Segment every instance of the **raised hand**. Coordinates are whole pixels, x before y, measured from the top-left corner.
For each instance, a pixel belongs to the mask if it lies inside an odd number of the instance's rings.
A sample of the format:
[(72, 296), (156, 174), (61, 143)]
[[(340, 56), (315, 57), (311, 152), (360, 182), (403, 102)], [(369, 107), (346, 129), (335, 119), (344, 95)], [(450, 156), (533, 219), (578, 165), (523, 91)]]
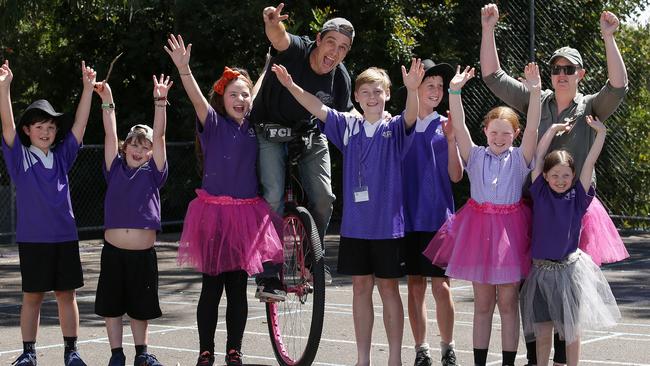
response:
[(496, 4), (488, 4), (483, 6), (481, 10), (481, 23), (482, 27), (486, 28), (494, 28), (498, 22), (499, 16), (498, 8)]
[(554, 131), (554, 135), (556, 136), (560, 136), (565, 133), (570, 131), (572, 129), (573, 125), (569, 122), (563, 122), (565, 123), (560, 123), (552, 124), (548, 129)]
[(173, 86), (173, 81), (170, 81), (170, 77), (163, 74), (161, 74), (158, 80), (154, 74), (153, 77), (153, 98), (160, 98), (167, 97), (169, 89)]
[(541, 89), (541, 80), (539, 72), (539, 66), (535, 63), (528, 63), (525, 67), (524, 72), (525, 78), (519, 78), (519, 81), (531, 92), (539, 92)]
[(291, 87), (293, 85), (293, 81), (291, 76), (283, 65), (273, 64), (271, 68), (271, 69), (275, 74), (276, 75), (278, 80), (281, 84), (282, 85), (287, 88)]
[(10, 85), (13, 78), (13, 74), (9, 66), (9, 61), (5, 60), (4, 64), (0, 67), (0, 87), (8, 89)]
[(422, 81), (424, 74), (424, 68), (422, 64), (421, 59), (417, 58), (412, 58), (410, 68), (407, 74), (405, 66), (401, 66), (403, 81), (405, 87), (409, 90), (417, 90)]
[(475, 76), (475, 68), (471, 68), (467, 65), (461, 73), (460, 69), (460, 65), (457, 66), (456, 74), (450, 82), (450, 89), (455, 90), (461, 90), (465, 83), (469, 80)]
[(288, 19), (288, 15), (284, 14), (281, 14), (282, 10), (284, 7), (284, 3), (280, 3), (276, 8), (271, 6), (267, 7), (263, 10), (263, 19), (266, 25), (273, 26), (278, 24), (282, 21)]
[(590, 116), (592, 115), (587, 115), (586, 117), (586, 121), (589, 126), (594, 129), (597, 133), (598, 134), (606, 132), (606, 126), (596, 117)]
[(613, 35), (619, 26), (619, 20), (616, 15), (608, 11), (603, 11), (600, 18), (600, 26), (601, 32), (603, 36), (609, 36)]
[(92, 91), (96, 86), (96, 78), (97, 72), (92, 68), (86, 65), (84, 60), (81, 63), (82, 78), (83, 86), (84, 90)]
[(108, 103), (113, 102), (112, 91), (109, 84), (105, 81), (97, 83), (95, 85), (94, 91), (99, 95), (103, 102), (107, 102)]
[(175, 36), (171, 33), (168, 39), (168, 43), (169, 47), (164, 46), (164, 50), (169, 54), (172, 60), (179, 71), (185, 71), (184, 69), (188, 67), (191, 54), (192, 43), (186, 47), (184, 43), (183, 39), (181, 35)]

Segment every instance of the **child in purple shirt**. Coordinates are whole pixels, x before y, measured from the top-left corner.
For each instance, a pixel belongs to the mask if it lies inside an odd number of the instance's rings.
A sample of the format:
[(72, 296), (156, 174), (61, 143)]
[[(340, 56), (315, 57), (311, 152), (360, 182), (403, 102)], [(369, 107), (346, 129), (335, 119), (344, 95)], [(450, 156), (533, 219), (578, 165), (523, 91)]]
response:
[(385, 103), (390, 97), (390, 81), (385, 71), (377, 68), (370, 68), (361, 73), (355, 81), (355, 98), (364, 112), (363, 117), (336, 111), (326, 106), (316, 97), (295, 84), (284, 66), (273, 65), (272, 70), (279, 80), (305, 109), (321, 121), (320, 127), (330, 140), (343, 154), (343, 187), (344, 203), (338, 264), (338, 273), (352, 275), (353, 285), (353, 315), (357, 348), (357, 365), (370, 365), (370, 351), (374, 312), (372, 302), (372, 294), (376, 281), (384, 306), (384, 321), (389, 347), (388, 365), (401, 365), (401, 346), (403, 334), (403, 309), (398, 287), (398, 278), (403, 276), (403, 247), (404, 225), (402, 199), (402, 170), (401, 163), (412, 140), (412, 128), (417, 118), (418, 104), (418, 91), (424, 72), (420, 59), (413, 59), (409, 72), (402, 65), (402, 76), (408, 93), (405, 112), (400, 116), (385, 120), (383, 116)]
[(185, 47), (182, 37), (171, 35), (165, 48), (178, 69), (184, 87), (197, 115), (196, 127), (202, 155), (202, 188), (197, 190), (198, 197), (189, 204), (179, 245), (178, 263), (190, 262), (203, 274), (202, 289), (197, 309), (197, 318), (200, 346), (200, 352), (197, 365), (212, 365), (214, 361), (214, 338), (218, 316), (217, 312), (224, 286), (228, 300), (226, 315), (227, 334), (226, 349), (226, 365), (242, 365), (241, 345), (248, 313), (246, 288), (248, 276), (262, 271), (264, 262), (283, 263), (282, 243), (273, 224), (270, 206), (258, 194), (256, 167), (258, 148), (255, 130), (247, 118), (251, 106), (253, 85), (245, 70), (225, 68), (223, 74), (213, 85), (209, 101), (202, 95), (189, 67), (191, 44)]
[(20, 321), (23, 344), (23, 352), (13, 364), (19, 366), (33, 366), (37, 365), (35, 344), (39, 323), (41, 305), (46, 292), (54, 291), (58, 307), (59, 319), (64, 341), (64, 362), (66, 366), (85, 366), (78, 353), (76, 345), (79, 323), (75, 289), (83, 286), (83, 277), (79, 253), (77, 230), (70, 200), (68, 173), (72, 166), (79, 150), (88, 120), (96, 72), (82, 61), (81, 67), (83, 90), (72, 128), (65, 129), (63, 113), (57, 113), (47, 100), (37, 100), (26, 109), (16, 127), (11, 104), (10, 85), (14, 75), (6, 60), (0, 68), (0, 118), (2, 122), (2, 149), (8, 172), (15, 185), (18, 217), (16, 228), (16, 240), (18, 244), (22, 282), (23, 297)]
[(454, 308), (449, 279), (442, 268), (434, 265), (422, 253), (437, 231), (455, 211), (451, 182), (459, 182), (464, 174), (454, 135), (451, 121), (438, 113), (446, 112), (448, 107), (448, 85), (455, 73), (451, 65), (444, 63), (435, 64), (432, 60), (427, 59), (423, 61), (425, 73), (424, 79), (418, 89), (419, 103), (418, 117), (415, 126), (413, 142), (402, 164), (403, 170), (404, 186), (409, 188), (404, 190), (405, 234), (405, 260), (408, 279), (408, 315), (415, 343), (416, 356), (415, 366), (430, 365), (432, 361), (427, 341), (427, 309), (425, 299), (428, 281), (427, 277), (431, 278), (431, 289), (435, 302), (437, 325), (440, 335), (441, 362), (443, 366), (456, 366), (453, 335), (454, 319)]
[(555, 150), (544, 157), (551, 142), (558, 132), (567, 132), (570, 128), (568, 123), (551, 125), (540, 141), (537, 151), (535, 167), (531, 174), (533, 182), (530, 188), (533, 205), (532, 253), (533, 267), (521, 290), (522, 302), (522, 322), (527, 339), (536, 338), (538, 365), (547, 365), (554, 328), (566, 342), (567, 365), (577, 365), (579, 360), (580, 336), (584, 329), (595, 329), (615, 325), (620, 316), (616, 301), (606, 280), (599, 267), (589, 256), (578, 248), (582, 219), (594, 196), (594, 189), (591, 185), (592, 172), (605, 140), (606, 128), (598, 119), (587, 116), (586, 121), (596, 132), (596, 138), (586, 158), (578, 180), (574, 181), (575, 169), (573, 158), (566, 150)]
[(501, 329), (503, 365), (514, 365), (519, 337), (518, 284), (526, 275), (530, 266), (529, 250), (530, 246), (529, 229), (530, 211), (521, 201), (522, 188), (529, 171), (535, 151), (540, 114), (540, 93), (541, 83), (537, 65), (530, 63), (524, 69), (526, 79), (522, 82), (530, 91), (530, 97), (526, 128), (522, 140), (521, 147), (512, 147), (513, 142), (520, 131), (517, 114), (509, 107), (498, 107), (488, 112), (484, 120), (484, 131), (489, 146), (475, 146), (465, 124), (464, 113), (460, 96), (463, 85), (474, 76), (474, 69), (466, 68), (462, 73), (459, 66), (455, 76), (450, 83), (450, 104), (456, 141), (470, 180), (471, 198), (438, 232), (424, 253), (436, 265), (446, 268), (447, 276), (472, 281), (474, 293), (474, 316), (473, 327), (474, 361), (475, 365), (485, 365), (491, 332), (494, 307), (498, 306), (501, 319)]
[(95, 304), (95, 313), (104, 317), (111, 351), (109, 366), (124, 366), (126, 360), (122, 346), (122, 318), (125, 313), (129, 315), (136, 353), (133, 365), (163, 366), (155, 356), (147, 352), (147, 335), (148, 321), (162, 316), (158, 296), (158, 271), (155, 247), (156, 232), (160, 230), (160, 189), (166, 180), (168, 172), (165, 141), (167, 94), (173, 83), (162, 74), (159, 79), (153, 76), (153, 97), (155, 110), (153, 128), (139, 124), (132, 127), (122, 143), (118, 141), (116, 126), (115, 106), (110, 86), (105, 82), (95, 89), (102, 99), (102, 111), (105, 135), (103, 171), (107, 182), (104, 210), (105, 229), (100, 271)]

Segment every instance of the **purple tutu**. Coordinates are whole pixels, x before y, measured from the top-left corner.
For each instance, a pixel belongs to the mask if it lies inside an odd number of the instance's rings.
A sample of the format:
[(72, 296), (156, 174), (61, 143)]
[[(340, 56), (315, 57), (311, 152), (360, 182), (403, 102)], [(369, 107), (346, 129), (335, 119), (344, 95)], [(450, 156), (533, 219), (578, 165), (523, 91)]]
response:
[(282, 243), (277, 233), (272, 210), (263, 198), (236, 199), (229, 196), (213, 196), (201, 189), (196, 189), (198, 197), (190, 202), (184, 222), (183, 230), (180, 241), (177, 260), (179, 265), (189, 263), (201, 272), (213, 276), (225, 272), (244, 270), (250, 275), (262, 272), (262, 262), (283, 263)]
[(446, 276), (480, 283), (495, 284), (515, 283), (526, 277), (531, 267), (530, 234), (531, 210), (520, 202), (513, 204), (500, 205), (487, 202), (480, 204), (471, 198), (463, 207), (442, 226), (423, 253), (435, 265), (446, 268)]
[(581, 250), (590, 255), (595, 264), (600, 266), (604, 263), (611, 263), (620, 261), (630, 257), (621, 238), (615, 226), (601, 202), (594, 196), (583, 218), (580, 236), (579, 247)]

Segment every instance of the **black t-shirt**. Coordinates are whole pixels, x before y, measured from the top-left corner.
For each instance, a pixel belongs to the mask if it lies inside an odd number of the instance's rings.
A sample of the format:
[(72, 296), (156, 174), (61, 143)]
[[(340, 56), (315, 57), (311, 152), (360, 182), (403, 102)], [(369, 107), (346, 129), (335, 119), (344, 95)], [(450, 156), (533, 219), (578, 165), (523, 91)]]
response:
[(273, 63), (284, 65), (297, 85), (319, 98), (323, 104), (340, 111), (350, 111), (353, 107), (351, 100), (351, 79), (344, 65), (340, 64), (330, 73), (323, 75), (316, 74), (310, 66), (309, 57), (312, 50), (316, 47), (316, 43), (307, 37), (300, 37), (290, 34), (290, 46), (284, 51), (279, 53), (272, 48), (272, 59), (252, 108), (250, 119), (254, 124), (265, 123), (276, 123), (299, 130), (307, 130), (315, 124), (311, 120), (311, 114), (299, 104), (286, 88), (280, 84), (275, 74), (269, 69)]

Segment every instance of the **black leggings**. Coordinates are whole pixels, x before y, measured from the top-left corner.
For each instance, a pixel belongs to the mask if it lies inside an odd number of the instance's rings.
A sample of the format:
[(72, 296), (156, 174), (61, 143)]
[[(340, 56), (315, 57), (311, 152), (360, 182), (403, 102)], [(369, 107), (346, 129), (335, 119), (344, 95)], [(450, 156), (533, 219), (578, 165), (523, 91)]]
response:
[(224, 272), (216, 276), (203, 275), (201, 293), (197, 308), (197, 318), (200, 346), (200, 353), (207, 351), (214, 355), (214, 339), (218, 316), (218, 309), (221, 297), (225, 286), (227, 300), (226, 315), (227, 339), (226, 352), (231, 349), (241, 350), (241, 345), (248, 314), (247, 295), (246, 291), (248, 275), (245, 271)]

